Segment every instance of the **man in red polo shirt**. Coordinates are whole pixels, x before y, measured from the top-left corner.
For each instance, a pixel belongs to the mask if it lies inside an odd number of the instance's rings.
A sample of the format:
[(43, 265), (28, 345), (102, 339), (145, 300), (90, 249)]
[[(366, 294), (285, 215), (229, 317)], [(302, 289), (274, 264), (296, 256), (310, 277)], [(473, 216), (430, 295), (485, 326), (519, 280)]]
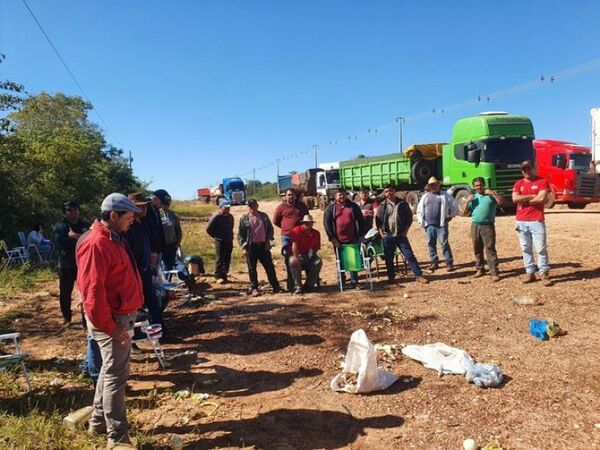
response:
[(281, 229), (281, 236), (282, 248), (288, 246), (291, 242), (291, 235), (293, 228), (299, 225), (303, 216), (310, 214), (305, 204), (298, 200), (296, 193), (292, 188), (286, 190), (283, 201), (277, 206), (273, 216), (273, 224)]
[[(290, 258), (290, 269), (294, 283), (293, 294), (300, 294), (304, 291), (314, 289), (318, 282), (320, 273), (322, 266), (322, 261), (317, 255), (321, 244), (319, 231), (313, 228), (314, 222), (312, 216), (307, 214), (303, 218), (300, 225), (293, 228), (291, 232), (292, 248), (292, 255)], [(303, 287), (302, 285), (302, 272), (304, 269), (307, 273), (307, 279)]]
[[(544, 218), (544, 204), (549, 188), (545, 179), (538, 178), (535, 174), (533, 163), (527, 160), (520, 164), (523, 178), (515, 183), (512, 195), (513, 202), (517, 205), (516, 216), (516, 229), (519, 237), (526, 273), (523, 283), (530, 283), (536, 281), (536, 268), (539, 277), (545, 286), (551, 286), (552, 282), (549, 277), (548, 253), (547, 249), (546, 230)], [(537, 266), (532, 252), (535, 247)]]
[(125, 399), (126, 382), (129, 375), (129, 364), (131, 345), (131, 339), (137, 310), (142, 306), (144, 301), (141, 277), (136, 266), (135, 260), (123, 236), (132, 224), (134, 214), (141, 211), (131, 200), (122, 194), (114, 193), (104, 199), (101, 206), (101, 220), (95, 222), (90, 231), (81, 237), (77, 247), (76, 254), (78, 268), (77, 285), (80, 291), (87, 321), (89, 333), (99, 346), (102, 357), (102, 365), (96, 387), (93, 405), (94, 409), (90, 420), (89, 431), (93, 433), (107, 433), (108, 448), (131, 445), (126, 414)]

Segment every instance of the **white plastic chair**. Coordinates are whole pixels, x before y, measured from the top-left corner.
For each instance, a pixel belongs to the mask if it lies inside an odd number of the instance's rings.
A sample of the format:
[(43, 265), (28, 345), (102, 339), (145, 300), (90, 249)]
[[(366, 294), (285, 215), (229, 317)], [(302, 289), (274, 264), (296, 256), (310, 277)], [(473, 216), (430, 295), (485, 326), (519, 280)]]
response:
[(146, 342), (150, 343), (162, 369), (165, 369), (164, 353), (159, 341), (162, 336), (162, 326), (159, 324), (154, 324), (150, 325), (149, 320), (137, 322), (134, 325), (134, 330), (138, 327), (145, 337), (131, 340), (133, 343)]
[(4, 355), (0, 355), (0, 371), (6, 370), (19, 365), (24, 375), (29, 391), (33, 390), (31, 384), (24, 360), (28, 357), (28, 354), (22, 352), (20, 348), (19, 341), (20, 333), (10, 333), (6, 334), (0, 335), (0, 342), (5, 341), (12, 340), (15, 348), (15, 353)]
[(28, 260), (26, 253), (26, 249), (23, 247), (16, 247), (12, 249), (9, 249), (8, 246), (4, 240), (0, 240), (0, 245), (4, 251), (7, 257), (7, 259), (3, 267), (10, 267), (14, 263), (18, 263), (25, 264)]

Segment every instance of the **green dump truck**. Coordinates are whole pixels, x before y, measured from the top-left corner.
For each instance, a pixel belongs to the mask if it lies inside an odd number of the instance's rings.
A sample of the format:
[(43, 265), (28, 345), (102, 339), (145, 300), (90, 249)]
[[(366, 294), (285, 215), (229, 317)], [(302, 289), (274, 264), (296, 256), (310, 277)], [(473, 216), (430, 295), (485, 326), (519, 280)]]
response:
[(414, 211), (430, 176), (434, 176), (441, 180), (443, 185), (456, 199), (461, 207), (471, 191), (472, 180), (476, 177), (484, 177), (487, 185), (501, 194), (510, 202), (512, 186), (521, 176), (519, 163), (527, 159), (534, 160), (534, 150), (533, 146), (534, 132), (531, 120), (524, 116), (511, 115), (501, 112), (489, 112), (458, 120), (454, 126), (451, 142), (442, 144), (426, 144), (410, 146), (405, 152), (340, 162), (340, 186), (353, 193), (366, 188), (376, 195), (387, 185), (393, 185), (400, 191), (404, 191), (406, 200)]

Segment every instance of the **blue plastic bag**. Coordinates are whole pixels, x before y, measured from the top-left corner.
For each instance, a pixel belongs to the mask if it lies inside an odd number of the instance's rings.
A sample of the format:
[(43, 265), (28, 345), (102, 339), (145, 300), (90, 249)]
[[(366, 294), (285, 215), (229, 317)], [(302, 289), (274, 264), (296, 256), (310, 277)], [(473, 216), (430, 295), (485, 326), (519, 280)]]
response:
[(546, 320), (541, 320), (533, 318), (530, 321), (529, 330), (531, 335), (539, 339), (544, 341), (549, 339), (548, 332), (548, 324)]

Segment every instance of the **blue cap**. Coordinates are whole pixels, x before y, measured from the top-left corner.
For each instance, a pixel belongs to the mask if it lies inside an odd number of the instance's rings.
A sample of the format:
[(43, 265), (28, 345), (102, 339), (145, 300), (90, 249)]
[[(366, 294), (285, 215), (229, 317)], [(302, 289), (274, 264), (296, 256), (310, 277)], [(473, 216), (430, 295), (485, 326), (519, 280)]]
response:
[(224, 207), (226, 208), (231, 207), (231, 202), (229, 200), (225, 199), (221, 199), (219, 203), (219, 207), (224, 208)]
[(120, 193), (112, 193), (105, 198), (102, 203), (101, 207), (101, 211), (104, 212), (112, 211), (119, 212), (123, 212), (130, 211), (136, 213), (141, 211), (128, 197)]

